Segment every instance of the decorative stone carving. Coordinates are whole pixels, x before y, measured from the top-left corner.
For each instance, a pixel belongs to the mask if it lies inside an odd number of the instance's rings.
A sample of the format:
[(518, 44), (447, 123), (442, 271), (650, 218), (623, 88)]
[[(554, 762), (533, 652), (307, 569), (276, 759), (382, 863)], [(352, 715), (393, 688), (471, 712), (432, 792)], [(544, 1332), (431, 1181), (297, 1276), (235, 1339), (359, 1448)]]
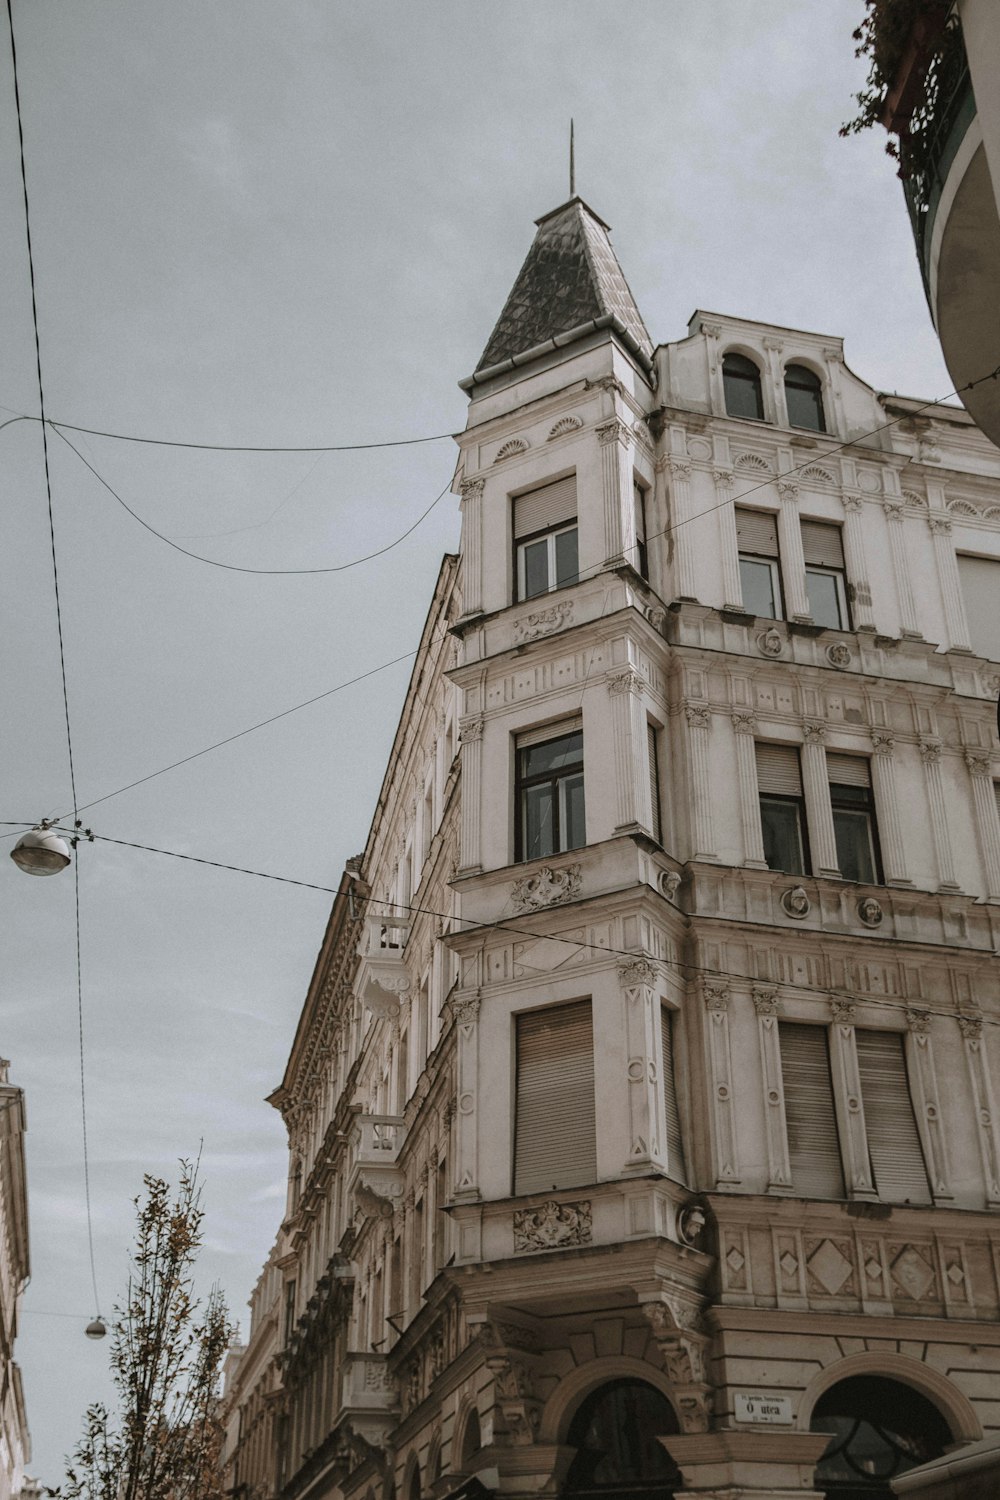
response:
[(799, 486), (797, 482), (790, 480), (780, 480), (777, 485), (777, 490), (782, 501), (797, 502), (799, 494)]
[(902, 502), (892, 501), (887, 500), (883, 502), (883, 510), (886, 517), (889, 521), (901, 524), (904, 520), (905, 509)]
[(580, 863), (555, 869), (546, 865), (533, 874), (522, 878), (514, 884), (511, 895), (511, 902), (517, 914), (538, 910), (574, 899), (580, 891), (582, 872)]
[(481, 478), (477, 479), (465, 480), (460, 485), (462, 501), (468, 501), (477, 500), (481, 498), (485, 485), (485, 481)]
[(878, 900), (873, 897), (865, 897), (858, 903), (857, 910), (859, 918), (863, 924), (871, 928), (879, 927), (883, 920), (883, 910)]
[(614, 696), (622, 694), (638, 694), (643, 688), (643, 678), (634, 668), (629, 667), (609, 675), (606, 680), (609, 693)]
[(696, 1247), (708, 1222), (704, 1211), (698, 1204), (692, 1204), (683, 1209), (678, 1218), (678, 1233), (683, 1243), (692, 1247)]
[(941, 757), (942, 745), (938, 740), (921, 739), (918, 744), (921, 757), (925, 764), (932, 764), (940, 761)]
[(908, 1008), (905, 1013), (908, 1029), (914, 1034), (927, 1034), (930, 1030), (930, 1015), (928, 1011)]
[(844, 643), (839, 642), (830, 644), (826, 649), (826, 657), (831, 666), (839, 670), (843, 670), (850, 666), (852, 659), (850, 650)]
[(547, 441), (552, 441), (580, 429), (583, 425), (582, 419), (575, 416), (566, 416), (557, 421), (550, 430)]
[(856, 1010), (856, 1002), (839, 997), (830, 997), (831, 1020), (836, 1024), (854, 1026)]
[(805, 744), (825, 744), (826, 736), (826, 724), (811, 722), (805, 722), (803, 726), (803, 738)]
[(667, 460), (670, 473), (676, 478), (686, 480), (690, 478), (691, 470), (691, 464), (689, 460), (672, 456)]
[(894, 753), (894, 735), (887, 731), (873, 729), (871, 733), (872, 747), (875, 755), (890, 756)]
[(562, 1203), (551, 1200), (537, 1208), (515, 1210), (513, 1216), (514, 1253), (561, 1248), (592, 1243), (592, 1213), (590, 1200)]
[(520, 438), (513, 438), (503, 444), (497, 453), (493, 461), (494, 465), (528, 450), (528, 443)]
[(467, 1024), (474, 1023), (478, 1018), (481, 1006), (481, 997), (478, 993), (474, 995), (449, 1000), (448, 1005), (456, 1024)]
[(651, 987), (655, 984), (657, 975), (654, 966), (646, 959), (638, 958), (618, 965), (618, 972), (619, 982), (623, 989), (639, 986)]
[(929, 515), (927, 519), (930, 530), (933, 535), (950, 536), (952, 529), (952, 522), (947, 516), (933, 515)]
[(515, 644), (521, 644), (551, 634), (565, 626), (573, 624), (573, 603), (567, 599), (548, 608), (532, 612), (514, 622), (513, 631)]
[(481, 740), (484, 726), (483, 718), (464, 720), (460, 723), (459, 735), (460, 743), (464, 745)]
[(694, 704), (685, 704), (684, 712), (689, 727), (693, 729), (709, 729), (711, 725), (711, 714), (708, 707)]
[(804, 919), (811, 910), (811, 903), (807, 893), (803, 887), (796, 886), (786, 890), (781, 897), (781, 905), (786, 914), (796, 919)]
[(703, 986), (704, 1000), (707, 1008), (711, 1011), (727, 1011), (729, 1004), (729, 989), (727, 984), (718, 982), (706, 981)]
[(776, 629), (772, 627), (756, 636), (756, 644), (761, 654), (770, 657), (779, 657), (782, 653), (783, 645), (782, 638)]
[(863, 510), (863, 501), (861, 496), (857, 494), (845, 494), (842, 501), (845, 511), (859, 513)]
[(775, 1016), (779, 1013), (778, 987), (754, 984), (752, 988), (752, 997), (755, 1010), (758, 1016)]
[(632, 440), (632, 433), (629, 427), (617, 419), (601, 426), (596, 429), (599, 444), (604, 447), (618, 442), (623, 449), (628, 449)]
[(964, 1039), (970, 1041), (979, 1041), (982, 1036), (984, 1020), (982, 1015), (959, 1015), (957, 1019), (960, 1030)]
[(658, 878), (658, 886), (661, 893), (669, 900), (673, 901), (682, 882), (682, 877), (678, 872), (670, 871), (663, 871)]
[(757, 720), (753, 712), (747, 711), (732, 711), (732, 722), (735, 733), (753, 736), (757, 729)]
[(971, 775), (975, 777), (986, 777), (990, 775), (991, 764), (989, 754), (971, 749), (966, 749), (964, 756), (965, 762)]

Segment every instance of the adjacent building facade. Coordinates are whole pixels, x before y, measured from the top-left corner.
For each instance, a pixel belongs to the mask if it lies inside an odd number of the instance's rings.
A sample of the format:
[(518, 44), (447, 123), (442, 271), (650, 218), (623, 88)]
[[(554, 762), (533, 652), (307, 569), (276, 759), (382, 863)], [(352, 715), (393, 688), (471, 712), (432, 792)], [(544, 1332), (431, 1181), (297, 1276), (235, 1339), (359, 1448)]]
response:
[(8, 1081), (9, 1062), (0, 1058), (0, 1355), (0, 1500), (10, 1500), (23, 1494), (24, 1467), (30, 1459), (30, 1442), (19, 1367), (14, 1358), (14, 1345), (18, 1330), (21, 1299), (29, 1277), (28, 1223), (24, 1145), (26, 1122), (23, 1091)]
[(555, 1494), (887, 1497), (890, 1479), (1000, 1427), (1000, 1125), (994, 1095), (1000, 1062), (1000, 861), (995, 706), (1000, 677), (1000, 456), (963, 410), (881, 397), (847, 368), (839, 339), (697, 311), (683, 340), (654, 347), (598, 216), (576, 197), (545, 218), (474, 376), (455, 485), (462, 505), (461, 553), (443, 560), (368, 841), (343, 874), (276, 1104), (289, 1127), (287, 1214), (254, 1299), (250, 1341), (229, 1379), (228, 1487), (246, 1500)]

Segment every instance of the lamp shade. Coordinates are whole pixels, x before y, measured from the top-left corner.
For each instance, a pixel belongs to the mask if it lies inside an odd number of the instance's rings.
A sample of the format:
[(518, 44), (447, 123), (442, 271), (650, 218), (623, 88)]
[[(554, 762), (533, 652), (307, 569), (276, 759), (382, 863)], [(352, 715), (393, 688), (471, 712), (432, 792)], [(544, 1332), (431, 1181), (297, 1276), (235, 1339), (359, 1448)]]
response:
[(68, 844), (51, 829), (39, 826), (24, 834), (11, 851), (11, 857), (20, 869), (29, 875), (44, 876), (58, 873), (69, 866), (71, 859)]
[(87, 1325), (85, 1331), (86, 1335), (89, 1339), (96, 1340), (102, 1339), (106, 1336), (107, 1330), (106, 1325), (100, 1317), (97, 1317)]

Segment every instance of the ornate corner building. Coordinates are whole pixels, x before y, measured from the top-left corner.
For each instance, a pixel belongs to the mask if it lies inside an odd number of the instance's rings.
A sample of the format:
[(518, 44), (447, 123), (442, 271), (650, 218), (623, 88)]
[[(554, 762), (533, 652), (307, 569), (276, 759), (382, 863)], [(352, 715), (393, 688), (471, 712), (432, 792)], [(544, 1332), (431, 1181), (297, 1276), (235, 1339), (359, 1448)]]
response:
[(443, 560), (366, 848), (341, 881), (276, 1104), (289, 1127), (287, 1214), (253, 1301), (248, 1347), (230, 1362), (226, 1469), (231, 1494), (250, 1500), (474, 1500), (486, 1491), (503, 1496), (888, 1497), (890, 1479), (1000, 1426), (1000, 1123), (993, 1094), (1000, 1063), (1000, 863), (995, 706), (1000, 679), (1000, 455), (963, 410), (880, 396), (847, 368), (839, 339), (697, 312), (684, 339), (654, 348), (598, 216), (577, 198), (545, 217), (474, 376), (456, 480), (462, 511), (461, 553)]

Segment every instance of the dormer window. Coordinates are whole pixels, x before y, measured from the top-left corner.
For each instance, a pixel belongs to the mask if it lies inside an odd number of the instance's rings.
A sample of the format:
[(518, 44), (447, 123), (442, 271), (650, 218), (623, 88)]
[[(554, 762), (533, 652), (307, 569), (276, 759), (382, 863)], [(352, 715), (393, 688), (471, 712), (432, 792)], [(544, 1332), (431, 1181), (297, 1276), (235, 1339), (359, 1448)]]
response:
[(516, 600), (528, 600), (576, 582), (579, 574), (575, 475), (571, 475), (513, 498), (513, 532), (515, 553)]
[(729, 353), (724, 356), (722, 368), (726, 411), (729, 416), (764, 421), (764, 413), (760, 373), (756, 364), (746, 356), (736, 353)]
[(823, 433), (827, 431), (823, 405), (821, 380), (813, 371), (802, 365), (793, 364), (786, 366), (784, 383), (789, 425)]

